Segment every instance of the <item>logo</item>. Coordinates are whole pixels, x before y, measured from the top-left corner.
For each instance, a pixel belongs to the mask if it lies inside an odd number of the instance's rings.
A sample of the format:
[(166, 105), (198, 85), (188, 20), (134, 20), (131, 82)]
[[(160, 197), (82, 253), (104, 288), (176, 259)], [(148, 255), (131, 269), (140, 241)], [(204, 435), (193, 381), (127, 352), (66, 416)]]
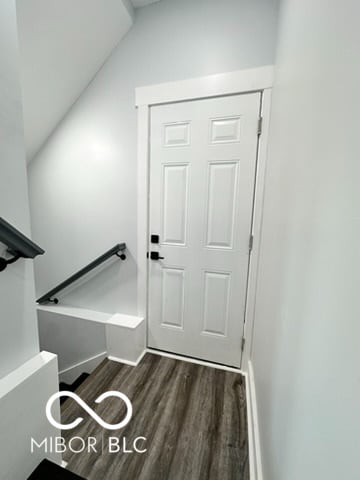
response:
[(102, 394), (94, 401), (98, 404), (107, 398), (112, 397), (117, 397), (125, 403), (127, 410), (126, 414), (122, 421), (116, 424), (110, 424), (106, 422), (76, 394), (69, 391), (62, 391), (54, 394), (50, 397), (46, 405), (46, 415), (49, 422), (56, 428), (63, 430), (69, 430), (78, 426), (84, 419), (79, 417), (69, 424), (62, 424), (56, 421), (52, 416), (51, 409), (54, 401), (61, 397), (69, 397), (73, 399), (103, 428), (109, 430), (115, 430), (123, 428), (128, 424), (132, 417), (133, 410), (132, 405), (128, 397), (123, 393), (116, 391), (109, 391)]
[[(114, 454), (144, 454), (148, 449), (145, 447), (146, 437), (142, 436), (132, 437), (128, 438), (124, 436), (102, 436), (101, 439), (94, 437), (89, 437), (83, 438), (79, 436), (65, 439), (61, 436), (51, 435), (42, 439), (31, 437), (30, 448), (32, 454), (36, 449), (43, 450), (44, 454), (53, 453), (63, 453), (69, 451), (76, 454), (84, 452), (91, 453), (107, 452)], [(69, 424), (63, 424), (54, 419), (52, 412), (52, 407), (55, 401), (61, 397), (69, 397), (76, 401), (82, 408), (86, 412), (103, 428), (109, 430), (115, 430), (123, 428), (130, 422), (133, 412), (132, 404), (128, 397), (123, 393), (116, 391), (109, 391), (99, 396), (95, 401), (98, 405), (107, 398), (114, 397), (125, 403), (126, 409), (126, 413), (123, 419), (118, 423), (114, 424), (110, 424), (105, 421), (75, 393), (68, 391), (61, 391), (52, 395), (47, 402), (45, 412), (47, 418), (51, 425), (60, 430), (68, 430), (73, 429), (79, 425), (84, 419), (79, 417)]]

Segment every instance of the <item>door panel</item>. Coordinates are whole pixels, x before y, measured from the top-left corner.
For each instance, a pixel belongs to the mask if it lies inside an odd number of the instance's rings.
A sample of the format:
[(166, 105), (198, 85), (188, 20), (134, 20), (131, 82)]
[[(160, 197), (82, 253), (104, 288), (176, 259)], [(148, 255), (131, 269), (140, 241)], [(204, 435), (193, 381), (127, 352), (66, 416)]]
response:
[(260, 93), (249, 94), (156, 106), (151, 109), (150, 208), (150, 234), (160, 234), (160, 243), (149, 247), (165, 258), (158, 261), (149, 260), (149, 334), (148, 343), (151, 347), (206, 360), (239, 367), (241, 359), (241, 341), (243, 329), (252, 210), (256, 165), (257, 133), (260, 104)]
[(177, 165), (163, 165), (163, 199), (161, 208), (163, 212), (162, 221), (163, 233), (162, 235), (163, 243), (169, 245), (185, 245), (186, 240), (186, 236), (188, 205), (188, 172), (189, 168), (187, 164)]
[(209, 190), (207, 208), (207, 240), (205, 245), (210, 248), (232, 248), (233, 242), (234, 223), (235, 219), (234, 216), (236, 204), (237, 191), (237, 178), (238, 162), (211, 162), (209, 165), (209, 173), (208, 178)]
[(162, 310), (161, 314), (162, 320), (161, 322), (163, 326), (168, 326), (183, 329), (184, 321), (184, 269), (164, 268), (162, 270)]
[(229, 318), (230, 283), (231, 273), (204, 272), (204, 285), (203, 308), (203, 328), (202, 333), (226, 336)]

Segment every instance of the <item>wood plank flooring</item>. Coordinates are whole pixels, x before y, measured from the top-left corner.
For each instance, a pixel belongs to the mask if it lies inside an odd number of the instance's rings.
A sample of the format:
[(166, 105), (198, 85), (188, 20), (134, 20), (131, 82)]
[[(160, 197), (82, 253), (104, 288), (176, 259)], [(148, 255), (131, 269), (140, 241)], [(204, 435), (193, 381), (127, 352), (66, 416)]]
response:
[[(133, 416), (129, 424), (121, 430), (112, 431), (103, 429), (72, 399), (66, 400), (62, 407), (62, 422), (67, 425), (80, 416), (85, 420), (73, 430), (63, 431), (63, 436), (67, 441), (76, 436), (83, 438), (96, 437), (97, 452), (67, 453), (63, 457), (68, 463), (68, 469), (89, 480), (249, 480), (245, 378), (238, 374), (147, 353), (137, 368), (105, 360), (76, 392), (104, 421), (114, 424), (124, 418), (125, 408), (121, 400), (114, 398), (105, 399), (100, 405), (93, 402), (101, 394), (110, 390), (121, 391), (129, 397), (133, 405)], [(107, 446), (109, 437), (126, 437), (129, 450), (134, 439), (139, 436), (146, 437), (146, 453), (109, 453)], [(80, 448), (82, 440), (72, 441), (73, 448)], [(139, 441), (139, 447), (145, 445)]]

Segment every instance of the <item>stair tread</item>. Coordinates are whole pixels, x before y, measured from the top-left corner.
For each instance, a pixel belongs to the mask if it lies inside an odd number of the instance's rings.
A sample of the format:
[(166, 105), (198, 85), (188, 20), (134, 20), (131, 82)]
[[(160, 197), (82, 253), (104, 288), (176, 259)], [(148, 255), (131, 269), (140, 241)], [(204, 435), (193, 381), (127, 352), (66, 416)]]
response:
[(45, 459), (38, 466), (30, 476), (27, 480), (50, 480), (48, 479), (55, 480), (85, 480), (84, 478), (77, 475), (61, 467), (50, 461)]
[[(90, 374), (83, 372), (72, 384), (68, 384), (64, 382), (60, 382), (59, 387), (59, 391), (69, 391), (74, 392), (90, 375)], [(61, 397), (60, 400), (61, 405), (66, 399), (66, 397)]]

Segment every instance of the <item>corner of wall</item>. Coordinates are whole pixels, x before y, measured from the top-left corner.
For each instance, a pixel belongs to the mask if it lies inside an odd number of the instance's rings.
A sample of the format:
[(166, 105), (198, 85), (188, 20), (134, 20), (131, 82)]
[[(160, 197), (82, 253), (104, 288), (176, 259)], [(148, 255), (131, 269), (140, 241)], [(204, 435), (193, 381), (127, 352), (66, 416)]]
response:
[(130, 0), (122, 0), (122, 2), (124, 6), (127, 11), (128, 15), (129, 15), (131, 24), (134, 22), (135, 18), (135, 10)]

